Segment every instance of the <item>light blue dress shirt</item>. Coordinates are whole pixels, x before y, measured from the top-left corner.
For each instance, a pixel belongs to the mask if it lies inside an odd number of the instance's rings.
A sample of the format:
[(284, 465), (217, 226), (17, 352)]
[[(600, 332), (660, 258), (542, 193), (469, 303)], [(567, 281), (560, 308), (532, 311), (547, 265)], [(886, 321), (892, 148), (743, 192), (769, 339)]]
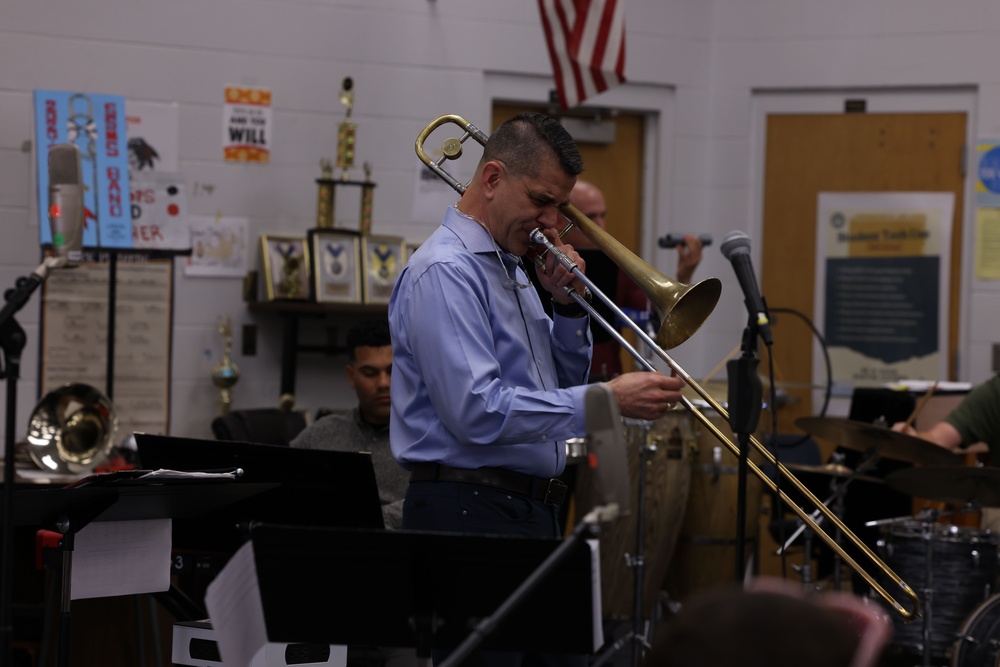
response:
[(592, 347), (588, 318), (547, 317), (534, 289), (503, 287), (508, 274), (523, 285), (530, 282), (514, 257), (502, 252), (499, 259), (493, 239), (485, 229), (450, 206), (442, 224), (410, 258), (395, 285), (388, 307), (393, 347), (390, 436), (393, 454), (406, 469), (416, 462), (436, 462), (459, 468), (500, 467), (540, 477), (559, 476), (565, 465), (565, 439), (585, 436), (584, 400)]

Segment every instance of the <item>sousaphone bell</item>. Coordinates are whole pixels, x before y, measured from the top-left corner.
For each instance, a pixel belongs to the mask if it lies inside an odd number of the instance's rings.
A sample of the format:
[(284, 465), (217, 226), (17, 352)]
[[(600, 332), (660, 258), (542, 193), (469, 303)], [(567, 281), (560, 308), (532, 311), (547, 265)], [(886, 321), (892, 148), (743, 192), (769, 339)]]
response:
[(108, 460), (117, 426), (117, 418), (111, 401), (101, 392), (92, 386), (81, 383), (70, 383), (50, 392), (44, 396), (34, 409), (29, 420), (27, 438), (27, 450), (31, 459), (40, 469), (57, 474), (80, 474), (88, 472)]

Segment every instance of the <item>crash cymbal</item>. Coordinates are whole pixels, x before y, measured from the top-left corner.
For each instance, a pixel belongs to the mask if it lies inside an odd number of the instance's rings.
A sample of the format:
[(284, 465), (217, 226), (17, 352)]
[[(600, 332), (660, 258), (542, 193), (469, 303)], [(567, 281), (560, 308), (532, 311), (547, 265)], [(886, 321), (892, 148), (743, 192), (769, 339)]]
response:
[(896, 460), (931, 465), (957, 465), (963, 460), (948, 450), (928, 441), (894, 431), (889, 428), (838, 417), (801, 417), (795, 422), (798, 427), (813, 435), (830, 440), (841, 446), (854, 450), (864, 452), (874, 449), (879, 456)]
[(1000, 467), (945, 466), (923, 466), (898, 470), (887, 475), (886, 482), (891, 488), (907, 495), (949, 503), (963, 504), (974, 503), (988, 507), (1000, 507)]

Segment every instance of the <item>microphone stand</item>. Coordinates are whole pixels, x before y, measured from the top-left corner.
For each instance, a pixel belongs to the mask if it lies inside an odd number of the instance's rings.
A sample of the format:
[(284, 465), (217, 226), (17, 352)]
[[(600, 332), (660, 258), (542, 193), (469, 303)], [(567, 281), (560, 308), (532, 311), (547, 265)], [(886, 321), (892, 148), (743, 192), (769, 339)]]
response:
[(737, 517), (735, 547), (735, 583), (742, 583), (745, 568), (746, 502), (749, 443), (751, 435), (756, 431), (761, 411), (763, 390), (758, 371), (757, 345), (759, 330), (755, 318), (750, 317), (743, 334), (741, 357), (727, 362), (729, 424), (738, 441), (740, 450), (737, 483)]
[(6, 304), (0, 312), (0, 344), (4, 357), (0, 372), (0, 378), (6, 379), (6, 409), (3, 493), (2, 567), (0, 567), (0, 664), (12, 664), (12, 648), (13, 626), (12, 612), (13, 526), (13, 495), (15, 463), (16, 413), (17, 383), (19, 376), (21, 354), (26, 343), (25, 332), (13, 317), (27, 302), (34, 291), (43, 284), (51, 270), (65, 265), (65, 258), (48, 257), (28, 276), (22, 276), (17, 279), (14, 287), (5, 292)]

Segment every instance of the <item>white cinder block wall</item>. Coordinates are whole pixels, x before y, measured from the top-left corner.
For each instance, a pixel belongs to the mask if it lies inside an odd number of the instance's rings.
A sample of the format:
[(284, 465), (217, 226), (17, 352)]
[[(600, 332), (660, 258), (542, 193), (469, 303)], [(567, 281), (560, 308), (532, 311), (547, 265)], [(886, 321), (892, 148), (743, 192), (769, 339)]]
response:
[[(312, 226), (319, 159), (335, 155), (337, 122), (344, 116), (336, 95), (343, 76), (356, 80), (357, 160), (373, 164), (375, 231), (423, 241), (439, 220), (413, 218), (416, 172), (422, 168), (412, 150), (417, 133), (434, 117), (454, 112), (487, 129), (493, 99), (543, 102), (552, 83), (535, 1), (527, 0), (176, 0), (169, 2), (109, 0), (4, 0), (0, 8), (0, 123), (0, 286), (10, 286), (37, 265), (37, 222), (32, 189), (32, 155), (23, 148), (32, 135), (31, 92), (37, 88), (119, 94), (129, 99), (178, 103), (180, 120), (180, 167), (188, 186), (190, 214), (246, 216), (252, 233), (302, 232)], [(720, 236), (735, 228), (750, 232), (759, 258), (761, 141), (758, 122), (762, 97), (779, 91), (795, 104), (830, 98), (830, 112), (840, 109), (839, 96), (863, 89), (873, 101), (888, 91), (909, 91), (912, 95), (884, 103), (899, 112), (929, 104), (970, 105), (971, 136), (1000, 136), (1000, 109), (995, 62), (1000, 6), (986, 0), (943, 3), (924, 0), (629, 0), (626, 9), (629, 83), (593, 101), (650, 114), (644, 220), (644, 258), (668, 275), (673, 271), (673, 257), (655, 247), (654, 239), (667, 232), (698, 230)], [(253, 317), (242, 304), (240, 280), (186, 278), (178, 265), (175, 290), (171, 434), (207, 438), (219, 397), (208, 376), (223, 347), (213, 325), (218, 315), (231, 315), (237, 333), (244, 322), (259, 325), (257, 356), (234, 356), (243, 376), (235, 391), (235, 408), (275, 405), (279, 390), (280, 324), (276, 318)], [(223, 87), (228, 84), (262, 86), (273, 91), (273, 157), (268, 166), (224, 164), (220, 144)], [(738, 285), (716, 246), (710, 247), (699, 275), (723, 278), (725, 298), (700, 333), (674, 356), (696, 377), (714, 366), (738, 341), (745, 317)], [(997, 287), (969, 280), (962, 329), (962, 379), (984, 379), (1000, 306)], [(347, 407), (354, 402), (342, 374), (343, 359), (309, 356), (299, 366), (297, 396), (300, 407)], [(18, 394), (18, 435), (37, 397), (38, 297), (17, 315), (28, 336)], [(193, 183), (215, 185), (211, 194), (192, 194)]]

